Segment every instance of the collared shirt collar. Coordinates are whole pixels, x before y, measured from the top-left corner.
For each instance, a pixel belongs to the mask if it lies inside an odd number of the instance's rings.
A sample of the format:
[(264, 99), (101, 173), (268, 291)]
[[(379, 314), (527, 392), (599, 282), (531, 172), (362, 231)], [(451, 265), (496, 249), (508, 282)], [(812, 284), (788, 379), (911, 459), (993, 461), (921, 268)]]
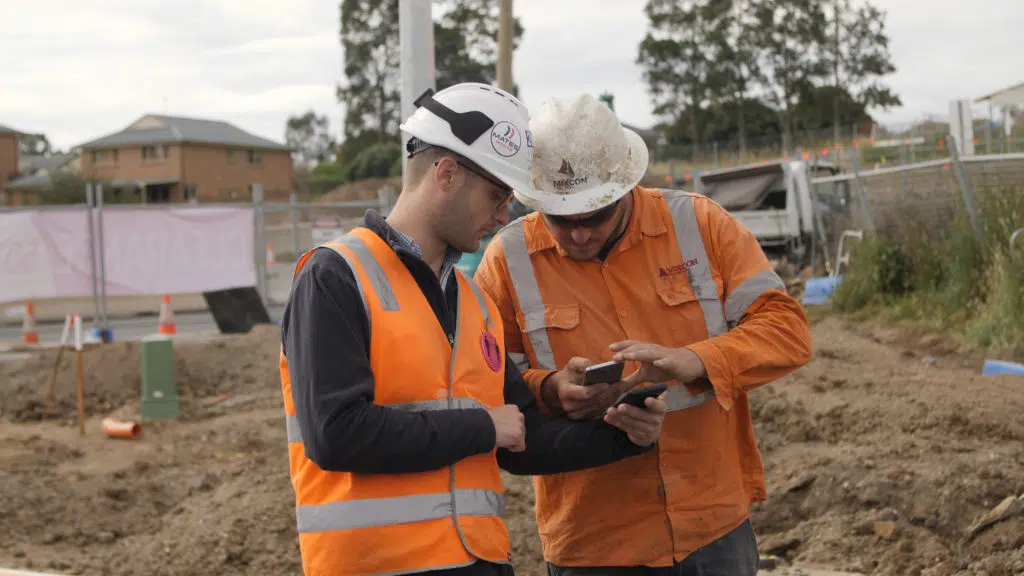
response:
[[(382, 215), (371, 209), (366, 212), (364, 219), (365, 225), (382, 237), (389, 246), (397, 252), (401, 251), (422, 260), (422, 251), (412, 238), (392, 227)], [(439, 280), (442, 290), (446, 291), (450, 280), (453, 276), (455, 266), (463, 254), (450, 246), (446, 250), (440, 270)]]
[[(633, 210), (626, 230), (613, 249), (612, 253), (622, 252), (639, 243), (644, 236), (656, 236), (666, 233), (668, 229), (655, 205), (662, 197), (659, 191), (635, 186), (632, 192)], [(528, 241), (528, 250), (531, 255), (542, 250), (555, 249), (562, 257), (566, 255), (550, 231), (542, 215), (538, 213), (534, 218), (527, 217), (523, 223)]]

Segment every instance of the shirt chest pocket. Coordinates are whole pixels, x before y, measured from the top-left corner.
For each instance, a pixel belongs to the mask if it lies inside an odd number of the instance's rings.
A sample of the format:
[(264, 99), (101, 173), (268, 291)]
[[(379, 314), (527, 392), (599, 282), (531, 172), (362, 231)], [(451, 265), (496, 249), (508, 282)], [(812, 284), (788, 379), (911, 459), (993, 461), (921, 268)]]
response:
[(552, 370), (556, 369), (550, 339), (556, 330), (569, 331), (576, 329), (580, 322), (580, 310), (578, 304), (552, 304), (525, 310), (517, 319), (524, 340), (529, 341), (539, 364), (537, 368)]
[(702, 283), (692, 288), (684, 279), (680, 278), (672, 282), (659, 282), (656, 287), (656, 291), (662, 303), (667, 307), (667, 311), (672, 315), (671, 323), (676, 327), (673, 331), (680, 329), (694, 322), (698, 322), (707, 328), (708, 337), (713, 337), (721, 334), (726, 331), (724, 312), (721, 302), (717, 295), (718, 291), (713, 280), (708, 279), (709, 284)]

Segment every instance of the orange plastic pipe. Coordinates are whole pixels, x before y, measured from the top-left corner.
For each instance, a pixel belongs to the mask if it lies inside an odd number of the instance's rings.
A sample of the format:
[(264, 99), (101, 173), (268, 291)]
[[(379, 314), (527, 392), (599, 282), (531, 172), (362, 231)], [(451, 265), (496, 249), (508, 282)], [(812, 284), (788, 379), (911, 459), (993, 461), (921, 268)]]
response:
[(134, 438), (141, 434), (141, 426), (138, 422), (132, 421), (122, 421), (109, 418), (105, 418), (101, 424), (103, 430), (109, 437), (116, 438)]

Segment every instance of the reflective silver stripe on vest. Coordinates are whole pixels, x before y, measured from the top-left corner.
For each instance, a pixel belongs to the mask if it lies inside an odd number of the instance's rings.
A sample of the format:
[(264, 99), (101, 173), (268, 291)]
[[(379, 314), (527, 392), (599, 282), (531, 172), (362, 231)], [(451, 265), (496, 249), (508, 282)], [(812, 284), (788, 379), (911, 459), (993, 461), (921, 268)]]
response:
[(772, 270), (766, 270), (755, 275), (745, 281), (728, 295), (725, 304), (725, 311), (728, 324), (730, 329), (738, 325), (747, 309), (762, 295), (767, 291), (772, 289), (786, 292), (786, 286), (782, 279)]
[(508, 354), (509, 358), (517, 367), (521, 372), (529, 368), (530, 368), (530, 362), (528, 357), (526, 354), (522, 353), (509, 352)]
[[(487, 409), (481, 402), (471, 398), (452, 398), (450, 402), (448, 399), (382, 405), (390, 408), (412, 412), (419, 412), (431, 410), (458, 409)], [(297, 416), (293, 415), (286, 415), (286, 430), (289, 443), (303, 443), (302, 435)]]
[(555, 371), (554, 359), (545, 320), (545, 308), (537, 282), (526, 242), (522, 220), (517, 220), (504, 228), (500, 235), (500, 239), (509, 271), (520, 308), (525, 318), (525, 331), (533, 349), (539, 368)]
[(663, 190), (663, 194), (672, 217), (678, 246), (684, 262), (697, 262), (686, 269), (689, 281), (702, 309), (709, 338), (724, 334), (727, 330), (725, 315), (711, 271), (709, 258), (705, 249), (690, 195)]
[(398, 497), (341, 501), (317, 505), (304, 505), (296, 507), (298, 533), (311, 533), (388, 526), (448, 518), (452, 517), (457, 508), (459, 515), (502, 517), (505, 511), (505, 498), (503, 494), (481, 489), (456, 489), (450, 492), (411, 495)]
[(490, 327), (493, 323), (482, 291), (473, 279), (463, 274), (459, 270), (454, 271), (462, 276), (470, 287), (477, 303), (483, 314), (485, 321), (485, 326)]
[[(333, 241), (348, 247), (354, 254), (358, 262), (366, 273), (384, 311), (399, 311), (399, 306), (388, 279), (380, 265), (370, 250), (360, 238), (351, 234), (346, 234)], [(348, 262), (355, 276), (363, 297), (363, 301), (365, 306), (366, 298), (357, 273), (351, 262)], [(334, 250), (339, 254), (348, 261), (344, 253)]]

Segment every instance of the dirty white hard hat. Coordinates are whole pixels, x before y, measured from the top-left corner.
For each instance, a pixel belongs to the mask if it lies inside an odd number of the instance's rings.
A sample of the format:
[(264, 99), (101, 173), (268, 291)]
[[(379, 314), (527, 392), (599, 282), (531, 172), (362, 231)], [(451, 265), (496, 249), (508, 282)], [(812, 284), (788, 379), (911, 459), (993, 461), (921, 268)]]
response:
[(637, 133), (622, 126), (615, 114), (607, 105), (589, 94), (574, 97), (548, 100), (535, 111), (530, 122), (534, 145), (534, 154), (530, 188), (515, 188), (516, 198), (525, 205), (539, 212), (552, 215), (574, 215), (598, 210), (617, 201), (637, 185), (647, 170), (649, 158), (647, 146)]
[(478, 83), (460, 83), (435, 93), (429, 89), (415, 101), (417, 110), (400, 125), (400, 129), (424, 143), (444, 148), (467, 158), (513, 189), (529, 187), (533, 150), (529, 127), (529, 115), (525, 106), (512, 94), (489, 85)]

